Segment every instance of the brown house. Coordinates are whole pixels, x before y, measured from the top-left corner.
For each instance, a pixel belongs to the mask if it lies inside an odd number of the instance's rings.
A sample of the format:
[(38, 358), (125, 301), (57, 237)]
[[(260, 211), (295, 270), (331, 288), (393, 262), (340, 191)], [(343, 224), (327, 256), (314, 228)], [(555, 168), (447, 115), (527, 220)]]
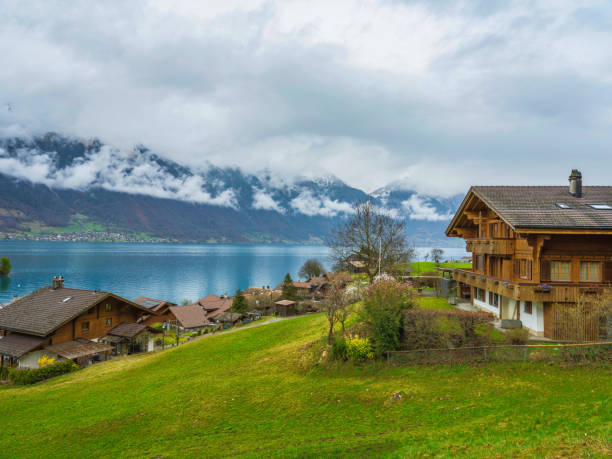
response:
[(210, 324), (210, 322), (206, 316), (207, 314), (201, 306), (197, 304), (190, 304), (192, 305), (180, 306), (173, 306), (169, 309), (178, 322), (181, 327), (185, 329), (200, 329)]
[(475, 186), (470, 189), (446, 231), (447, 236), (465, 238), (467, 251), (472, 253), (472, 270), (455, 270), (453, 277), (458, 283), (459, 291), (466, 291), (474, 305), (493, 313), (502, 319), (519, 320), (536, 334), (557, 340), (572, 340), (577, 339), (596, 340), (609, 334), (604, 319), (583, 306), (594, 303), (597, 294), (608, 290), (612, 283), (612, 186), (583, 186), (580, 171), (573, 170), (569, 188), (564, 186)]
[(231, 308), (233, 302), (232, 298), (225, 295), (221, 296), (213, 295), (209, 295), (193, 303), (193, 305), (198, 305), (205, 311), (207, 320), (213, 320), (219, 315), (227, 311)]
[(163, 323), (176, 320), (170, 309), (171, 306), (175, 306), (177, 304), (166, 301), (142, 296), (133, 301), (138, 304), (150, 310), (151, 314), (142, 321), (145, 325), (153, 325), (157, 323)]
[(81, 363), (104, 359), (114, 349), (110, 346), (97, 342), (120, 324), (135, 324), (145, 316), (152, 313), (147, 308), (108, 292), (67, 288), (63, 287), (63, 279), (54, 278), (52, 286), (42, 288), (11, 303), (0, 309), (0, 364), (4, 365), (34, 368), (38, 367), (38, 359), (44, 355), (51, 357), (69, 358)]
[(282, 317), (291, 316), (296, 314), (295, 303), (294, 301), (283, 300), (275, 302), (276, 308), (276, 314)]

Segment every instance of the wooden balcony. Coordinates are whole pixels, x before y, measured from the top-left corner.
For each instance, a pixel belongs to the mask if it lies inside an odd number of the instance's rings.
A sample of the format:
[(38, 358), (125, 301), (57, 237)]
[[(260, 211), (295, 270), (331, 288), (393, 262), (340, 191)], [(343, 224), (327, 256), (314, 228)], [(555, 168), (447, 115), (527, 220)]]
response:
[(566, 302), (573, 303), (578, 301), (581, 295), (586, 294), (597, 294), (603, 289), (610, 289), (612, 285), (608, 283), (602, 283), (596, 286), (572, 283), (550, 283), (545, 286), (535, 283), (520, 283), (493, 278), (473, 271), (456, 269), (453, 274), (453, 279), (464, 284), (490, 291), (506, 297), (522, 301), (545, 302)]
[(466, 251), (471, 252), (476, 255), (498, 255), (502, 256), (511, 255), (514, 253), (515, 243), (515, 239), (504, 239), (482, 238), (476, 239), (466, 239)]

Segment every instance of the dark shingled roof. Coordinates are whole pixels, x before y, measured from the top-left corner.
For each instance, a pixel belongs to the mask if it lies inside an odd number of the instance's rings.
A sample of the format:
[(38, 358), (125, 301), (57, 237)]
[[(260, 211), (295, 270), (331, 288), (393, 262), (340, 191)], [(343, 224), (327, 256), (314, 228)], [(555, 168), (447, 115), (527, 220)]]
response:
[(0, 328), (40, 336), (46, 336), (67, 322), (106, 298), (112, 297), (141, 310), (148, 312), (147, 308), (136, 304), (107, 292), (67, 288), (60, 288), (56, 289), (46, 286), (14, 301), (0, 309)]
[(96, 342), (84, 339), (76, 339), (78, 340), (65, 342), (48, 346), (44, 349), (67, 359), (72, 359), (92, 355), (101, 352), (111, 351), (113, 348), (109, 345), (104, 343)]
[(129, 338), (132, 338), (136, 336), (144, 330), (148, 329), (155, 332), (160, 332), (144, 324), (140, 323), (121, 323), (110, 330), (107, 334), (110, 335)]
[(173, 306), (169, 308), (183, 328), (196, 328), (203, 327), (209, 323), (206, 314), (203, 308), (197, 304), (190, 304), (192, 305), (180, 306)]
[[(470, 190), (505, 221), (514, 228), (547, 228), (570, 229), (612, 229), (612, 210), (599, 210), (592, 208), (588, 204), (606, 204), (612, 206), (612, 186), (583, 186), (583, 198), (577, 198), (568, 193), (568, 186), (474, 186)], [(571, 208), (567, 209), (559, 208), (556, 203), (565, 203)]]
[(0, 309), (0, 328), (24, 332), (36, 335), (45, 336), (83, 311), (92, 306), (109, 294), (104, 292), (66, 288), (61, 288), (54, 290), (49, 287), (44, 287), (14, 301)]
[(44, 341), (43, 338), (15, 333), (12, 333), (8, 335), (0, 338), (0, 354), (18, 358), (30, 351), (35, 349), (41, 345)]

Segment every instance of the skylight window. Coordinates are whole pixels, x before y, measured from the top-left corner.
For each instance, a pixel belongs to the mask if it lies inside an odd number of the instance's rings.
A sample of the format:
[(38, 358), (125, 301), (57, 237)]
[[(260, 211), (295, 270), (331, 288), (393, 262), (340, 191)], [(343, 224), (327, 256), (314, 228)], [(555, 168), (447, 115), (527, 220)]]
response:
[(570, 207), (569, 205), (565, 203), (558, 202), (557, 201), (556, 206), (562, 209), (570, 209)]
[(611, 206), (607, 204), (589, 204), (590, 207), (597, 210), (612, 210), (612, 206)]
[(62, 300), (62, 303), (65, 303), (69, 301), (72, 297), (70, 297), (72, 296), (68, 297)]

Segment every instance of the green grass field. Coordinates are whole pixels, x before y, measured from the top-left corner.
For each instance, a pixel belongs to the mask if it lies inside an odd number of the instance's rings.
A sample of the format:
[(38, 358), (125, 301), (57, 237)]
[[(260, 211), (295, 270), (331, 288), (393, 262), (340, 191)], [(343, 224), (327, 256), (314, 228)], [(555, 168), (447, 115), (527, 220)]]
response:
[[(426, 272), (431, 272), (436, 270), (436, 264), (433, 262), (426, 262), (422, 261), (420, 262), (412, 262), (407, 264), (412, 268), (411, 275), (418, 275), (422, 274)], [(472, 267), (471, 263), (463, 263), (457, 262), (455, 263), (440, 263), (439, 266), (443, 268), (454, 268), (469, 269)]]
[[(493, 364), (485, 366), (389, 367), (380, 362), (361, 365), (346, 364), (330, 369), (306, 366), (304, 346), (324, 335), (325, 319), (317, 314), (206, 338), (158, 353), (117, 359), (32, 387), (1, 387), (0, 400), (4, 420), (0, 432), (0, 457), (118, 457), (287, 456), (313, 457), (338, 456), (406, 457), (423, 456), (503, 457), (509, 456), (566, 457), (609, 456), (612, 441), (611, 368), (571, 367), (565, 368), (543, 364)], [(392, 393), (402, 392), (402, 400), (392, 400)]]
[(455, 307), (450, 304), (445, 298), (431, 297), (417, 297), (416, 301), (420, 309), (455, 309)]

